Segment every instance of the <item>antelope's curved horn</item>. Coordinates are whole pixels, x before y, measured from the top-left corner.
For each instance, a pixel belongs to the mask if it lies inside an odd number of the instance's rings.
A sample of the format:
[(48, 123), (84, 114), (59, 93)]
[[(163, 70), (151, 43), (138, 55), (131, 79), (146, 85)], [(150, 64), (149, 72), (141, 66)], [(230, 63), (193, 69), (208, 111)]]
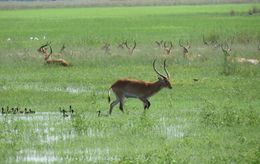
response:
[(166, 68), (166, 58), (164, 61), (164, 70), (166, 74), (168, 80), (170, 77), (170, 76)]
[(39, 49), (43, 48), (51, 44), (51, 42), (47, 42), (46, 44), (42, 45)]
[(156, 73), (160, 76), (164, 78), (167, 78), (165, 76), (160, 73), (156, 70), (155, 66), (156, 58), (153, 62), (153, 68)]
[(133, 49), (137, 48), (136, 47), (136, 41), (134, 39), (134, 44)]

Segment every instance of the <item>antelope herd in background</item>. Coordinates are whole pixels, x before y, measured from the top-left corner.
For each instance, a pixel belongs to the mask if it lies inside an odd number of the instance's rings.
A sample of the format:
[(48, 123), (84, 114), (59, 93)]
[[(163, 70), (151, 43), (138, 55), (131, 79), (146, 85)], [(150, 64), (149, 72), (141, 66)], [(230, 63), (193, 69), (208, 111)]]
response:
[[(108, 99), (110, 106), (108, 113), (111, 115), (113, 108), (119, 103), (119, 109), (124, 113), (124, 102), (125, 98), (136, 98), (143, 102), (144, 106), (144, 110), (149, 109), (151, 104), (148, 99), (152, 96), (159, 92), (161, 89), (166, 88), (173, 89), (170, 80), (170, 76), (166, 68), (166, 58), (163, 64), (165, 75), (159, 72), (155, 67), (156, 60), (153, 61), (153, 68), (155, 72), (158, 76), (158, 80), (154, 82), (149, 82), (140, 80), (124, 79), (117, 80), (110, 88), (108, 91)], [(224, 55), (225, 62), (235, 63), (246, 63), (255, 65), (260, 63), (258, 59), (252, 59), (235, 56), (233, 56), (231, 48), (232, 43), (234, 38), (231, 39), (230, 45), (226, 42), (221, 43), (221, 44), (216, 41), (207, 42), (203, 34), (202, 40), (204, 45), (208, 46), (212, 46), (216, 48), (220, 47)], [(54, 53), (51, 46), (51, 42), (47, 42), (38, 48), (37, 51), (43, 55), (44, 60), (46, 64), (56, 64), (64, 66), (70, 66), (71, 64), (64, 59), (63, 59), (65, 47), (64, 43), (63, 45), (58, 53)], [(195, 54), (190, 52), (191, 46), (187, 40), (185, 45), (182, 40), (179, 40), (179, 45), (182, 50), (183, 59), (188, 60), (192, 60), (200, 56), (199, 54)], [(156, 47), (158, 49), (162, 49), (165, 55), (169, 56), (173, 55), (173, 51), (174, 47), (172, 41), (155, 41)], [(118, 49), (123, 50), (128, 50), (126, 51), (129, 55), (133, 55), (137, 46), (135, 39), (131, 45), (127, 44), (130, 42), (126, 41), (120, 42), (117, 46)], [(100, 50), (104, 50), (106, 54), (111, 55), (111, 43), (104, 43)], [(2, 114), (8, 113), (18, 113), (18, 110), (19, 109), (7, 110), (5, 111), (2, 107)], [(110, 91), (111, 89), (117, 98), (110, 104)], [(27, 109), (24, 111), (19, 111), (21, 113), (35, 113), (35, 111), (27, 111)], [(65, 110), (60, 110), (64, 117), (68, 115)], [(260, 45), (258, 45), (257, 50), (260, 51)], [(98, 116), (100, 116), (102, 112), (98, 111)], [(194, 79), (192, 80), (196, 81), (199, 79)]]
[[(219, 43), (217, 40), (213, 40), (207, 41), (204, 35), (202, 37), (202, 43), (206, 46), (211, 46), (214, 48), (221, 48), (222, 51), (224, 55), (226, 61), (231, 62), (254, 64), (255, 65), (260, 63), (259, 59), (249, 59), (241, 57), (235, 57), (231, 52), (231, 46), (235, 38), (231, 38), (230, 45), (226, 42)], [(51, 43), (47, 43), (43, 45), (37, 50), (42, 54), (43, 54), (45, 63), (50, 64), (58, 64), (64, 66), (70, 66), (71, 64), (61, 57), (63, 56), (63, 52), (65, 48), (65, 47), (64, 43), (59, 52), (60, 53), (52, 53), (52, 48), (50, 44)], [(184, 45), (184, 41), (180, 39), (178, 43), (179, 43), (179, 45), (182, 50), (182, 55), (185, 60), (191, 61), (197, 58), (201, 58), (202, 56), (203, 55), (193, 53), (190, 51), (191, 47), (190, 43), (186, 40)], [(173, 52), (174, 48), (173, 43), (172, 41), (167, 41), (159, 40), (161, 41), (156, 41), (154, 42), (156, 46), (155, 48), (160, 49), (167, 55), (171, 55), (176, 56)], [(124, 51), (129, 55), (133, 55), (136, 49), (137, 45), (136, 41), (134, 40), (129, 46), (129, 41), (126, 40), (121, 42), (117, 44), (117, 49)], [(110, 43), (106, 42), (101, 48), (101, 50), (103, 50), (105, 54), (110, 55), (112, 54), (112, 48)], [(257, 50), (260, 51), (260, 44), (258, 44)], [(48, 47), (49, 49), (50, 52), (48, 52)], [(60, 58), (55, 58), (58, 57)]]

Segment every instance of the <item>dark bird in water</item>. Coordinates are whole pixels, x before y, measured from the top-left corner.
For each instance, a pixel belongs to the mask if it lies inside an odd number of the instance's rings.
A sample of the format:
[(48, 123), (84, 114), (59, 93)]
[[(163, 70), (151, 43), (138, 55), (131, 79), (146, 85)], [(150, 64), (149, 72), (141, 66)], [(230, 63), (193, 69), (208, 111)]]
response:
[(22, 114), (25, 112), (22, 110), (20, 110), (19, 113)]
[(5, 112), (3, 106), (1, 111), (2, 115), (5, 114), (7, 113)]
[(12, 108), (6, 112), (9, 114), (15, 114), (14, 110), (16, 109)]
[(101, 111), (99, 110), (96, 112), (98, 113), (98, 117), (102, 116), (101, 115)]
[(11, 110), (13, 114), (17, 114), (18, 112), (18, 107), (14, 108), (11, 109)]
[(24, 110), (25, 115), (26, 114), (29, 114), (30, 113), (27, 109), (26, 107)]
[(63, 118), (64, 117), (68, 117), (70, 115), (68, 115), (66, 110), (64, 109), (62, 109)]
[(71, 105), (70, 105), (68, 110), (63, 109), (60, 107), (59, 106), (59, 111), (63, 116), (64, 117), (74, 116), (72, 115), (75, 113), (74, 108), (73, 110)]
[(19, 108), (17, 106), (15, 109), (16, 114), (17, 113), (19, 112)]
[(100, 110), (97, 111), (98, 117), (102, 117), (100, 116), (105, 117), (110, 116), (107, 114), (102, 114)]
[(12, 109), (13, 114), (16, 114), (16, 110), (17, 109), (13, 108)]
[(34, 114), (35, 114), (35, 111), (34, 111), (30, 109), (29, 108), (29, 113)]
[(72, 115), (74, 113), (74, 109), (73, 111), (71, 104), (69, 107), (69, 111)]

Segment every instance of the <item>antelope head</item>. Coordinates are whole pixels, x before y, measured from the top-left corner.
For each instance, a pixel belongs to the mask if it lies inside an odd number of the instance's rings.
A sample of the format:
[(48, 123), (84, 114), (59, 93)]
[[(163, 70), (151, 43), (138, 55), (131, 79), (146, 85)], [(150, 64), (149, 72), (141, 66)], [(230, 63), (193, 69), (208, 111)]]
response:
[(154, 60), (153, 64), (153, 68), (157, 75), (158, 75), (158, 79), (161, 85), (161, 87), (163, 87), (167, 88), (172, 89), (172, 87), (170, 81), (169, 82), (170, 76), (166, 68), (166, 60), (165, 58), (163, 68), (165, 72), (166, 76), (161, 73), (155, 68), (155, 64), (156, 60)]
[(168, 47), (166, 42), (164, 42), (164, 49), (167, 55), (169, 55), (170, 54), (173, 47), (173, 45), (171, 41), (170, 40), (169, 45)]
[[(52, 49), (50, 45), (51, 43), (52, 42), (47, 42), (47, 43), (43, 45), (39, 48), (38, 49), (37, 51), (42, 54), (44, 55), (44, 60), (49, 60), (47, 59), (51, 56), (52, 52)], [(50, 51), (51, 51), (49, 54), (47, 51), (47, 46), (49, 46), (50, 47)]]
[(230, 52), (231, 54), (231, 47), (227, 44), (229, 43), (225, 42), (225, 48), (223, 44), (220, 45), (222, 50), (222, 51), (226, 57), (229, 56), (231, 56)]
[(110, 44), (109, 43), (105, 43), (102, 47), (101, 49), (105, 51), (105, 54), (110, 54), (110, 49), (111, 51)]
[(184, 46), (181, 42), (181, 40), (179, 40), (179, 44), (181, 48), (182, 46), (183, 50), (183, 54), (184, 58), (186, 58), (189, 52), (190, 46), (188, 41), (186, 41), (186, 46)]
[(38, 48), (37, 50), (39, 53), (43, 53), (43, 54), (47, 53), (47, 46), (49, 46), (51, 42), (47, 42), (47, 43)]
[(134, 43), (133, 47), (129, 47), (129, 46), (126, 40), (126, 44), (125, 44), (127, 48), (130, 55), (132, 55), (134, 50), (136, 47), (136, 41), (134, 41)]
[(125, 47), (127, 43), (126, 42), (128, 41), (124, 41), (118, 44), (118, 48), (123, 49), (125, 48), (123, 47)]

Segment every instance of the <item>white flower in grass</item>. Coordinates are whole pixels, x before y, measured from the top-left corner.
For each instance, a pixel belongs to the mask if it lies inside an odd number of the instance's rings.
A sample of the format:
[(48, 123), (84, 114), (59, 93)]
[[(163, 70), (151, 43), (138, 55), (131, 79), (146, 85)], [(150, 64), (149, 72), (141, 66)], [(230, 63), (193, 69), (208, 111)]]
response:
[(33, 37), (35, 38), (33, 39), (38, 41), (40, 39), (37, 37)]
[(7, 41), (11, 41), (11, 38), (7, 38)]

